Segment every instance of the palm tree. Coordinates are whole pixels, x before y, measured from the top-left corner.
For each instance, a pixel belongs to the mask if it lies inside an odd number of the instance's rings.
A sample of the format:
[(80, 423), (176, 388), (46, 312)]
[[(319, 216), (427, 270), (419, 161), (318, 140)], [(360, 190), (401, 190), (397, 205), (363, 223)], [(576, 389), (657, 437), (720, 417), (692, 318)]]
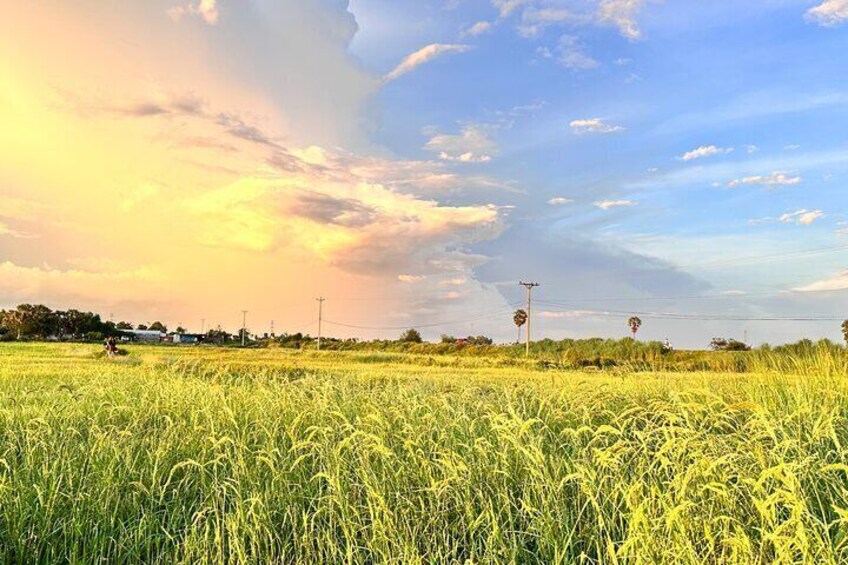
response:
[(527, 312), (522, 309), (517, 309), (514, 314), (513, 320), (518, 330), (518, 336), (517, 343), (520, 343), (521, 339), (521, 327), (527, 322), (528, 318)]
[(642, 324), (642, 322), (640, 318), (636, 316), (633, 316), (628, 319), (628, 325), (632, 332), (634, 340), (636, 335)]

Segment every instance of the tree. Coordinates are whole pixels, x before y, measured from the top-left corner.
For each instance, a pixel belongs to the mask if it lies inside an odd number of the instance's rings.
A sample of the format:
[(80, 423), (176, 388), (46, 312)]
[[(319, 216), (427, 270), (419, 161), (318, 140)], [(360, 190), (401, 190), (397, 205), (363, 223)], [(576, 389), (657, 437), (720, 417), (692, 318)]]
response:
[(493, 345), (493, 340), (486, 336), (468, 336), (466, 339), (466, 343), (469, 345), (482, 346)]
[(14, 310), (8, 311), (4, 317), (4, 325), (11, 332), (16, 335), (17, 339), (21, 339), (25, 337), (37, 337), (44, 338), (53, 334), (58, 328), (58, 318), (50, 309), (43, 305), (39, 305), (21, 304)]
[(628, 325), (632, 332), (634, 340), (635, 339), (638, 331), (643, 323), (640, 318), (636, 316), (633, 316), (628, 319)]
[(148, 330), (148, 326), (144, 324), (138, 324), (136, 328), (139, 331), (144, 331)]
[(528, 315), (526, 311), (522, 309), (517, 309), (514, 314), (513, 319), (518, 331), (517, 343), (520, 343), (521, 339), (521, 327), (527, 323), (528, 319)]
[(453, 336), (446, 334), (441, 334), (440, 339), (442, 344), (454, 344), (457, 342), (457, 338)]
[(847, 345), (848, 343), (848, 320), (847, 320), (843, 322), (842, 326), (842, 330), (844, 338), (846, 342)]
[(748, 351), (752, 348), (746, 344), (733, 338), (728, 339), (722, 338), (713, 338), (710, 344), (711, 349), (715, 351)]
[(187, 333), (187, 330), (181, 326), (179, 326), (175, 329), (175, 333), (179, 334), (183, 334)]
[(422, 343), (423, 341), (422, 337), (420, 333), (417, 329), (411, 328), (407, 330), (400, 336), (399, 341), (403, 343)]
[(149, 326), (149, 330), (152, 331), (158, 331), (162, 333), (167, 333), (167, 327), (162, 323), (160, 321), (156, 321)]
[(133, 328), (132, 324), (129, 323), (124, 321), (121, 321), (117, 323), (116, 328), (119, 330), (132, 330)]
[(69, 336), (72, 338), (79, 338), (94, 333), (110, 333), (114, 328), (109, 326), (102, 321), (99, 315), (88, 312), (83, 312), (72, 309), (64, 312), (56, 312), (57, 322), (57, 330), (60, 337)]

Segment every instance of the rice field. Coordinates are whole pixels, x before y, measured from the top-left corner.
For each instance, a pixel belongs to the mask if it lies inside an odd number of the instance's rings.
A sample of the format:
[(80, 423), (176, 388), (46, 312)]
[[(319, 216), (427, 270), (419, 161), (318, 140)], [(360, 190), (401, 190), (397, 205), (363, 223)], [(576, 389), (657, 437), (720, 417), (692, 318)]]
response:
[(844, 373), (588, 373), (500, 365), (483, 359), (352, 352), (340, 353), (139, 347), (111, 362), (94, 345), (0, 344), (0, 560), (4, 563), (542, 563), (677, 564), (848, 563), (848, 389)]

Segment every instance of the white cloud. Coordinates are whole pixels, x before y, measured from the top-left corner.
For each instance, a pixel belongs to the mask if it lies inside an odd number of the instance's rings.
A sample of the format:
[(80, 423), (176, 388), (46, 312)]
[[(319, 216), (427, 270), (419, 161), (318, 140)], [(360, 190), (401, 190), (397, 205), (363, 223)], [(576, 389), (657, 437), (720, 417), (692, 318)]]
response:
[(190, 3), (186, 5), (178, 6), (169, 9), (167, 13), (174, 21), (178, 21), (187, 15), (195, 15), (200, 17), (210, 25), (214, 25), (218, 23), (219, 17), (219, 13), (216, 0), (200, 0), (196, 4)]
[(807, 11), (805, 16), (807, 20), (818, 24), (825, 27), (833, 27), (848, 21), (848, 0), (828, 0), (814, 7)]
[(483, 163), (491, 161), (491, 155), (497, 152), (497, 144), (490, 136), (491, 127), (480, 124), (468, 124), (462, 127), (459, 134), (435, 134), (425, 145), (423, 149), (436, 153), (441, 160), (454, 161), (468, 163)]
[(563, 24), (569, 22), (574, 22), (580, 20), (577, 16), (569, 10), (561, 8), (534, 8), (532, 7), (525, 10), (522, 14), (522, 21), (518, 28), (519, 33), (525, 37), (536, 37), (548, 26)]
[(785, 146), (784, 145), (784, 150), (789, 151), (793, 151), (797, 150), (801, 148), (801, 145), (795, 144), (790, 144)]
[(784, 223), (793, 223), (803, 225), (811, 225), (817, 220), (823, 217), (824, 213), (820, 210), (812, 210), (802, 209), (794, 212), (787, 212), (780, 216), (780, 221)]
[(396, 276), (400, 282), (407, 283), (412, 283), (421, 281), (425, 279), (426, 277), (418, 275), (413, 275), (404, 274)]
[(721, 292), (720, 294), (726, 296), (743, 296), (748, 294), (746, 291), (734, 289), (729, 289), (731, 290), (726, 290)]
[(448, 279), (443, 280), (438, 283), (442, 287), (458, 286), (462, 286), (466, 284), (469, 279), (465, 276), (458, 276), (460, 277), (455, 277)]
[(557, 49), (558, 56), (557, 57), (558, 62), (567, 68), (574, 70), (586, 70), (598, 67), (599, 62), (586, 53), (585, 47), (576, 36), (568, 35), (563, 35), (560, 39)]
[(99, 296), (109, 296), (116, 286), (132, 288), (141, 295), (149, 296), (161, 291), (166, 281), (161, 271), (157, 267), (143, 266), (128, 270), (115, 272), (111, 271), (61, 270), (46, 265), (39, 267), (24, 266), (8, 261), (2, 261), (0, 265), (0, 288), (6, 296), (14, 296), (16, 300), (43, 300), (43, 296), (60, 297), (71, 297), (93, 299)]
[(636, 19), (639, 13), (643, 8), (647, 4), (648, 0), (601, 0), (598, 10), (598, 20), (602, 23), (613, 25), (618, 28), (621, 34), (629, 39), (634, 40), (642, 38), (642, 33), (638, 26)]
[(548, 200), (548, 204), (552, 206), (561, 206), (573, 203), (574, 201), (573, 199), (562, 197), (555, 197)]
[(629, 200), (602, 200), (594, 203), (595, 206), (603, 210), (608, 210), (613, 208), (622, 207), (628, 207), (633, 206), (637, 204), (637, 202)]
[(17, 231), (10, 228), (2, 222), (0, 222), (0, 237), (5, 236), (18, 239), (30, 239), (35, 237), (35, 236)]
[(624, 130), (622, 126), (613, 125), (604, 122), (603, 118), (591, 118), (587, 119), (579, 119), (571, 121), (569, 125), (576, 134), (593, 133), (612, 133)]
[(683, 154), (679, 159), (687, 162), (693, 160), (721, 154), (729, 154), (735, 150), (732, 148), (723, 148), (712, 145), (707, 146), (701, 146)]
[(451, 53), (460, 53), (468, 51), (471, 47), (467, 45), (455, 44), (430, 44), (418, 50), (404, 58), (402, 62), (384, 77), (385, 82), (392, 81), (413, 70), (419, 66), (431, 61), (444, 54)]
[(500, 19), (504, 19), (511, 15), (514, 11), (521, 7), (532, 3), (535, 0), (492, 0), (492, 4), (499, 10)]
[(460, 34), (463, 37), (471, 36), (476, 37), (485, 33), (489, 32), (492, 28), (492, 24), (487, 21), (479, 21), (471, 26), (465, 30)]
[(802, 177), (798, 176), (789, 176), (786, 172), (775, 171), (771, 175), (763, 176), (751, 176), (740, 179), (735, 179), (728, 182), (728, 186), (733, 187), (745, 184), (751, 184), (769, 186), (786, 186), (797, 185), (802, 181)]
[(751, 144), (745, 146), (748, 154), (753, 154), (758, 152), (759, 151), (759, 147), (755, 145)]
[(526, 37), (537, 37), (546, 27), (583, 26), (615, 26), (623, 36), (631, 40), (637, 40), (643, 36), (637, 21), (639, 14), (651, 0), (593, 0), (589, 2), (572, 2), (568, 8), (564, 7), (569, 2), (538, 0), (492, 0), (492, 3), (499, 13), (499, 21), (504, 21), (515, 13), (521, 13), (521, 20), (517, 27), (518, 33)]
[(440, 152), (438, 156), (440, 160), (453, 161), (465, 163), (486, 163), (492, 160), (491, 156), (486, 154), (477, 155), (472, 152), (467, 152), (457, 155), (453, 155), (446, 152)]
[(799, 292), (811, 292), (834, 291), (848, 290), (848, 269), (846, 269), (829, 278), (804, 286), (792, 289)]

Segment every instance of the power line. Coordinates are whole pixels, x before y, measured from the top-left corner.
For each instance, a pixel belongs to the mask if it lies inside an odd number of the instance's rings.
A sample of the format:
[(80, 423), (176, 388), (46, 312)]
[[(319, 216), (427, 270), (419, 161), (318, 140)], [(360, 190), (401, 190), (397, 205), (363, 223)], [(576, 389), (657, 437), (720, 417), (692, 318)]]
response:
[(435, 323), (421, 324), (413, 324), (401, 326), (365, 326), (333, 321), (325, 319), (324, 322), (332, 325), (351, 329), (374, 330), (403, 330), (413, 326), (417, 328), (428, 328), (458, 324), (486, 320), (503, 315), (519, 304), (513, 303), (506, 307), (493, 311), (488, 314), (473, 318), (464, 318), (459, 320), (445, 321)]
[[(596, 316), (605, 317), (635, 315), (655, 319), (678, 320), (713, 321), (788, 321), (809, 322), (842, 321), (844, 317), (832, 316), (809, 316), (805, 317), (775, 316), (746, 317), (741, 315), (721, 315), (694, 313), (657, 312), (606, 310), (580, 310), (572, 305), (564, 304), (559, 305), (573, 308), (574, 311)], [(568, 312), (563, 310), (553, 312)]]
[[(730, 293), (703, 295), (661, 296), (631, 297), (575, 298), (569, 298), (567, 302), (631, 302), (654, 301), (689, 300), (706, 299), (743, 299), (751, 297), (758, 297), (779, 296), (786, 297), (793, 296), (797, 297), (828, 293), (847, 292), (848, 288), (844, 289), (837, 289), (813, 291), (801, 291), (787, 290), (781, 291), (742, 293), (738, 294)], [(555, 304), (562, 301), (556, 299), (540, 299), (536, 302)]]

